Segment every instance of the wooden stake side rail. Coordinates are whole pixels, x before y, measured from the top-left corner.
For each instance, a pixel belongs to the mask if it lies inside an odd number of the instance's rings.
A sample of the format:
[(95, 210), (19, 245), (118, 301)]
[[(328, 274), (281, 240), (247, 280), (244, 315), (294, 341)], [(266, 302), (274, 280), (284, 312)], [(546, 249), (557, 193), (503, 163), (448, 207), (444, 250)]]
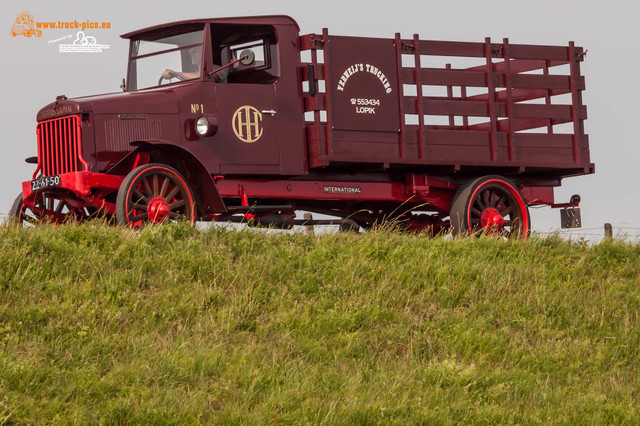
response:
[[(595, 168), (590, 161), (588, 136), (584, 132), (584, 121), (587, 117), (587, 108), (582, 103), (582, 92), (585, 88), (585, 79), (580, 74), (580, 63), (585, 55), (583, 49), (571, 43), (567, 46), (548, 46), (513, 44), (506, 38), (500, 43), (493, 43), (487, 38), (484, 43), (422, 40), (417, 35), (405, 40), (398, 33), (393, 40), (369, 39), (362, 40), (379, 40), (382, 52), (389, 41), (393, 42), (397, 75), (395, 90), (398, 95), (399, 124), (396, 131), (373, 131), (367, 128), (341, 128), (334, 123), (336, 88), (340, 84), (340, 76), (349, 76), (344, 69), (332, 69), (332, 52), (326, 45), (355, 42), (346, 38), (329, 35), (325, 29), (322, 35), (309, 34), (301, 37), (301, 50), (312, 50), (312, 62), (302, 66), (301, 79), (308, 82), (311, 68), (314, 81), (308, 84), (324, 83), (324, 90), (311, 95), (308, 91), (302, 91), (305, 112), (322, 113), (327, 119), (306, 122), (310, 168), (350, 163), (377, 163), (390, 167), (414, 164), (428, 170), (430, 166), (450, 165), (455, 170), (467, 167), (491, 167), (510, 163), (524, 174), (541, 167), (553, 171), (554, 176), (561, 177), (593, 173)], [(324, 61), (318, 61), (316, 52), (323, 50)], [(353, 51), (353, 62), (358, 64), (358, 52)]]

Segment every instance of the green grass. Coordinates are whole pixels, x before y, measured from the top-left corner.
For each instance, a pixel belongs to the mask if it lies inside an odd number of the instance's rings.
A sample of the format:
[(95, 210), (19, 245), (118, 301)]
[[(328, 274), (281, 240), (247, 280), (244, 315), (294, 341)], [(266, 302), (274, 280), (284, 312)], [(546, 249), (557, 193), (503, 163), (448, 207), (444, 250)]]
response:
[(364, 234), (301, 235), (219, 230), (198, 231), (185, 225), (150, 227), (140, 232), (94, 224), (28, 229), (0, 226), (0, 424), (40, 423), (175, 424), (445, 424), (458, 423), (583, 424), (640, 423), (640, 246), (618, 241), (591, 246), (549, 238), (507, 243), (486, 238), (451, 241), (383, 231)]

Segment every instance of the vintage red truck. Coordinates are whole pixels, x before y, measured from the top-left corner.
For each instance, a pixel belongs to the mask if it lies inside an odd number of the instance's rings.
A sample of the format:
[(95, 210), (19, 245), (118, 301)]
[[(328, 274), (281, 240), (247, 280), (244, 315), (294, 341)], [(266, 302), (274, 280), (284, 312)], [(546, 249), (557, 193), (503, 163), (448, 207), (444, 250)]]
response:
[(24, 224), (47, 220), (57, 223), (72, 217), (80, 221), (99, 213), (131, 227), (182, 219), (188, 221), (244, 221), (287, 228), (304, 222), (294, 212), (305, 211), (336, 217), (343, 226), (367, 228), (393, 218), (410, 229), (452, 230), (455, 235), (479, 231), (525, 237), (531, 228), (528, 206), (546, 205), (563, 208), (565, 226), (579, 226), (579, 195), (564, 203), (555, 203), (554, 190), (565, 177), (594, 173), (583, 123), (587, 115), (581, 96), (586, 84), (579, 68), (586, 52), (581, 47), (511, 44), (507, 38), (498, 43), (423, 40), (418, 37), (368, 38), (330, 35), (325, 28), (321, 33), (301, 35), (298, 24), (289, 16), (258, 16), (191, 20), (158, 25), (122, 35), (130, 41), (127, 78), (122, 92), (69, 99), (62, 95), (37, 113), (37, 156), (26, 159), (37, 167), (31, 179), (24, 182), (10, 213)]

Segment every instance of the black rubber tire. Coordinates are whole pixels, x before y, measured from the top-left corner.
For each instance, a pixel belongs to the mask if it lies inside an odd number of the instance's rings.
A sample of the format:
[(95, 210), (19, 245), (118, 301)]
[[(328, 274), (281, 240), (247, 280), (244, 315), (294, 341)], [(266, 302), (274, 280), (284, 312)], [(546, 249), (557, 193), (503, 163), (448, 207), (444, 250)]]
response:
[[(158, 163), (152, 163), (137, 167), (126, 176), (119, 189), (116, 200), (116, 215), (118, 224), (135, 228), (151, 222), (162, 223), (169, 221), (185, 220), (194, 226), (196, 219), (195, 198), (192, 190), (186, 179), (175, 169), (167, 165)], [(162, 212), (153, 206), (162, 205)]]
[(351, 219), (344, 219), (340, 224), (339, 228), (339, 232), (352, 232), (359, 233), (360, 226), (353, 220)]
[(24, 226), (29, 224), (34, 225), (41, 221), (41, 218), (36, 216), (33, 212), (29, 215), (26, 215), (27, 212), (24, 209), (23, 196), (21, 192), (14, 201), (11, 208), (9, 212), (9, 220), (20, 225), (20, 226)]
[[(452, 201), (450, 212), (450, 224), (453, 237), (465, 235), (477, 235), (485, 233), (498, 234), (511, 238), (526, 238), (530, 230), (530, 215), (523, 197), (516, 185), (504, 177), (496, 175), (489, 175), (474, 179), (459, 188)], [(482, 225), (483, 219), (489, 211), (502, 216), (503, 224), (498, 228), (490, 228)]]
[(22, 193), (16, 198), (9, 212), (9, 219), (24, 227), (31, 226), (41, 225), (45, 223), (60, 224), (64, 223), (70, 220), (81, 223), (99, 216), (100, 212), (95, 207), (71, 208), (65, 201), (49, 197), (45, 194), (41, 194), (36, 201), (36, 206), (40, 212), (38, 213), (30, 208), (25, 208)]

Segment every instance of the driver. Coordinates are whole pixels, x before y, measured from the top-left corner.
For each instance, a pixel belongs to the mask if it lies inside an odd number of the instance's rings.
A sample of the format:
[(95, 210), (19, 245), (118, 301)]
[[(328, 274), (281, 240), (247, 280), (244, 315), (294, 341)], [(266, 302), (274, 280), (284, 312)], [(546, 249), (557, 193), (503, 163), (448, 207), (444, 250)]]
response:
[[(162, 78), (168, 80), (174, 77), (183, 80), (194, 79), (200, 77), (200, 72), (184, 72), (167, 69), (162, 74)], [(197, 47), (189, 50), (192, 65), (192, 69), (200, 70), (201, 52), (201, 47)], [(218, 82), (227, 83), (228, 68), (221, 70), (214, 74), (214, 81)], [(213, 64), (214, 71), (221, 67), (219, 66), (221, 65)]]

